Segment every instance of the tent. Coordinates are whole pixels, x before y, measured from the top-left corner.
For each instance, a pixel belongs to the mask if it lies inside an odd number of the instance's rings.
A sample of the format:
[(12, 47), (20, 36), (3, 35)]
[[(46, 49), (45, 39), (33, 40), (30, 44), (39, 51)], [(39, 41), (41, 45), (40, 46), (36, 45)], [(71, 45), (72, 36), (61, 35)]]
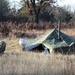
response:
[(26, 50), (41, 49), (41, 50), (45, 49), (42, 47), (47, 47), (45, 48), (49, 49), (50, 53), (61, 52), (66, 53), (64, 52), (69, 52), (72, 48), (74, 51), (75, 44), (74, 46), (75, 42), (75, 39), (73, 37), (69, 36), (66, 34), (62, 32), (60, 32), (60, 39), (58, 39), (58, 35), (59, 31), (57, 29), (53, 29), (53, 30), (42, 35), (28, 42), (25, 47)]

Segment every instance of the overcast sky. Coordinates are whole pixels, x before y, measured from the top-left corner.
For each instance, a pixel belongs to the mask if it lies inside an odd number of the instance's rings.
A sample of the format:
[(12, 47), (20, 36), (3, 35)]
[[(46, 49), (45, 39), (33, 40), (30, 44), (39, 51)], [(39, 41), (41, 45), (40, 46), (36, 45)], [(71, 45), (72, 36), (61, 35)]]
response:
[(22, 0), (9, 0), (10, 2), (15, 1), (20, 2)]
[(22, 6), (18, 3), (22, 0), (9, 0), (11, 8), (15, 7), (16, 9), (16, 10), (20, 8)]
[(60, 7), (61, 6), (65, 6), (63, 5), (67, 6), (67, 5), (71, 6), (72, 9), (75, 9), (75, 0), (57, 0)]
[[(65, 6), (63, 5), (67, 6), (67, 5), (71, 6), (72, 9), (75, 9), (75, 0), (57, 0), (59, 6)], [(22, 0), (8, 0), (12, 3), (14, 1), (20, 2)], [(16, 3), (16, 5), (17, 5), (17, 4)]]

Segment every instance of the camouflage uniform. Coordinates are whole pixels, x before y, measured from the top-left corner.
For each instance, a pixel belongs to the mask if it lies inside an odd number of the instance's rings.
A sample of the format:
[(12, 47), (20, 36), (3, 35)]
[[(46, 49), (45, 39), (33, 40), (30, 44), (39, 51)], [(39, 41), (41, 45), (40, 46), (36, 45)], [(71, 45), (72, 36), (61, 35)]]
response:
[(4, 41), (0, 41), (0, 53), (4, 53), (6, 47), (6, 43)]

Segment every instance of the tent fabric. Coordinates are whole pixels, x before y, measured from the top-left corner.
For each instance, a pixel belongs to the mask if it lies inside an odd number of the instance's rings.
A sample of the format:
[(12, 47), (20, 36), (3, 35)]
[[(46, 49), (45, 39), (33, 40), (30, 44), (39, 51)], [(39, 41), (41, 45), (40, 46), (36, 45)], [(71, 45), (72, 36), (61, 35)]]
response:
[(19, 40), (19, 45), (21, 46), (25, 46), (28, 42), (29, 41), (21, 38)]
[(27, 46), (25, 48), (26, 50), (30, 50), (40, 45), (41, 44), (33, 44), (35, 45)]
[[(53, 29), (52, 31), (48, 32), (30, 41), (26, 44), (25, 48), (27, 49), (27, 47), (32, 47), (31, 49), (32, 49), (36, 47), (41, 44), (48, 48), (48, 49), (51, 49), (51, 48), (61, 48), (61, 47), (69, 47), (70, 45), (75, 42), (75, 39), (73, 37), (69, 36), (64, 33), (60, 32), (60, 39), (58, 39), (58, 30), (57, 29)], [(36, 45), (35, 47), (34, 45)], [(33, 47), (32, 46), (33, 46)]]
[(50, 54), (47, 48), (45, 46), (44, 51), (43, 53), (46, 54)]

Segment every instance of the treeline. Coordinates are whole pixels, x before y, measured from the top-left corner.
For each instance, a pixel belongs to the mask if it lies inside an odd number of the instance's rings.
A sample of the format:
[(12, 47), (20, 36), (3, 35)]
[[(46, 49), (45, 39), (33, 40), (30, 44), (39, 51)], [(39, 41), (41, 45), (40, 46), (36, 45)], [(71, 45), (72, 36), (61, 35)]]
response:
[(31, 22), (35, 23), (33, 22), (39, 23), (40, 21), (43, 22), (51, 22), (52, 24), (58, 21), (58, 20), (62, 20), (61, 21), (66, 23), (73, 22), (74, 22), (75, 18), (75, 13), (74, 15), (75, 12), (71, 12), (71, 10), (67, 10), (70, 8), (68, 7), (63, 7), (55, 6), (54, 4), (56, 3), (55, 0), (50, 0), (52, 1), (48, 0), (38, 0), (37, 4), (36, 1), (37, 0), (24, 0), (26, 1), (22, 0), (21, 0), (22, 6), (17, 12), (15, 6), (12, 10), (11, 7), (10, 9), (9, 2), (5, 0), (0, 0), (0, 21), (6, 21), (11, 22), (9, 21), (14, 22), (20, 23), (25, 22)]

